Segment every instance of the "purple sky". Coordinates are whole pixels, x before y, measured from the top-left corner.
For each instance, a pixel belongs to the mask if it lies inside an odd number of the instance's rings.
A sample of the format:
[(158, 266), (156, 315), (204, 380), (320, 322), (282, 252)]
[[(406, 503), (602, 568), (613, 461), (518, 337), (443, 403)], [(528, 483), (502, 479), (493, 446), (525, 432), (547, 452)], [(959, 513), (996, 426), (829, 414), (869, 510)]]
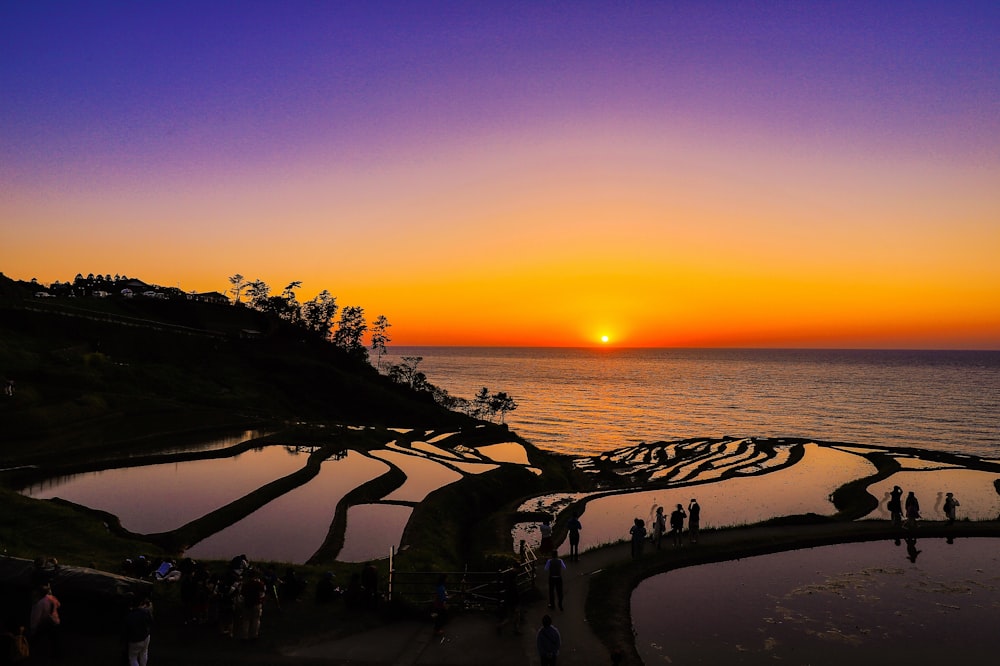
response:
[[(1000, 344), (1000, 317), (972, 310), (1000, 293), (1000, 269), (987, 268), (1000, 240), (1000, 2), (61, 2), (0, 0), (0, 270), (17, 278), (67, 279), (79, 272), (125, 272), (201, 290), (222, 289), (235, 271), (278, 285), (303, 279), (306, 298), (327, 287), (345, 302), (361, 303), (423, 333), (413, 341), (435, 340), (426, 318), (478, 307), (477, 291), (511, 293), (499, 309), (540, 301), (506, 342), (527, 341), (530, 331), (549, 326), (541, 302), (568, 304), (560, 319), (578, 321), (577, 330), (648, 330), (665, 325), (642, 318), (670, 294), (673, 322), (726, 315), (763, 289), (776, 295), (762, 300), (778, 319), (810, 319), (809, 326), (773, 336), (806, 339), (831, 326), (810, 308), (859, 326), (889, 303), (911, 304), (869, 327), (863, 345), (888, 332), (893, 317), (911, 329), (976, 332), (962, 344)], [(706, 266), (744, 253), (788, 270), (761, 283), (715, 284)], [(159, 255), (137, 237), (165, 232), (199, 239), (197, 250), (157, 238)], [(767, 341), (771, 328), (763, 324), (732, 341)], [(798, 285), (806, 269), (838, 278)], [(387, 278), (375, 284), (369, 267), (381, 264)], [(425, 276), (416, 302), (412, 276)], [(495, 254), (462, 262), (486, 246)], [(693, 334), (674, 343), (711, 343)], [(565, 281), (542, 295), (536, 285)], [(828, 294), (810, 306), (805, 294)]]

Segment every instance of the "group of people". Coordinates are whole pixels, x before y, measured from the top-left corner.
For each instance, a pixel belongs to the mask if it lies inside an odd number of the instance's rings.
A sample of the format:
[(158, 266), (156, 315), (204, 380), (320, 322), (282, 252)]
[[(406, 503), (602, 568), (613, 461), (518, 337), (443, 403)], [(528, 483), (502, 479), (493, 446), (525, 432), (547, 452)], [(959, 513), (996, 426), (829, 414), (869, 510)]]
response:
[[(902, 498), (903, 491), (897, 484), (891, 492), (886, 506), (890, 514), (894, 527), (906, 529), (916, 528), (917, 520), (922, 519), (919, 501), (915, 495), (914, 491), (909, 491), (905, 499)], [(956, 521), (957, 508), (961, 504), (952, 492), (947, 492), (942, 507), (948, 525), (952, 525)]]
[[(664, 512), (664, 507), (657, 506), (653, 520), (652, 531), (648, 532), (644, 520), (638, 517), (634, 519), (633, 524), (629, 531), (632, 548), (632, 558), (636, 559), (642, 555), (643, 548), (647, 535), (658, 550), (661, 548), (663, 537), (667, 531), (668, 520)], [(674, 546), (681, 546), (685, 520), (688, 520), (688, 533), (691, 544), (697, 543), (700, 529), (700, 506), (695, 498), (692, 498), (686, 512), (682, 504), (676, 504), (676, 508), (670, 513), (669, 520), (670, 535)]]

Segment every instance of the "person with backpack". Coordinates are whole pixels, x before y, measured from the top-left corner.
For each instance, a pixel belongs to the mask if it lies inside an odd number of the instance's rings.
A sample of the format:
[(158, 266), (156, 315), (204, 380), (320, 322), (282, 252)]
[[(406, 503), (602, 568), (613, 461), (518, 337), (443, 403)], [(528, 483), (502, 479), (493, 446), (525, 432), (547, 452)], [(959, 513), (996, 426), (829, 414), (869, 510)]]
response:
[(542, 666), (556, 666), (559, 652), (561, 648), (561, 635), (557, 628), (553, 626), (551, 617), (545, 614), (542, 619), (542, 626), (539, 630), (536, 636), (536, 645)]
[(565, 563), (558, 555), (557, 551), (553, 550), (549, 558), (544, 565), (544, 569), (548, 575), (549, 608), (553, 609), (557, 600), (559, 609), (563, 611), (563, 574), (567, 568)]

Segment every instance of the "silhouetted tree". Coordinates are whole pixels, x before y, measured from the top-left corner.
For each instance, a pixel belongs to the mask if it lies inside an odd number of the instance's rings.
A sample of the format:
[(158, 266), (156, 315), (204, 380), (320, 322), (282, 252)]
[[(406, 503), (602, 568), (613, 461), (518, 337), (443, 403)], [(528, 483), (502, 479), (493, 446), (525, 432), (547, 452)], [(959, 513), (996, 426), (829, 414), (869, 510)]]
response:
[(231, 293), (234, 295), (235, 301), (238, 305), (241, 301), (241, 295), (244, 289), (248, 287), (243, 275), (238, 273), (228, 278), (230, 283), (232, 286)]
[(357, 359), (367, 360), (368, 356), (367, 350), (363, 344), (363, 337), (367, 329), (367, 325), (365, 321), (363, 308), (356, 306), (345, 306), (341, 311), (339, 322), (333, 337), (333, 343)]
[(257, 279), (247, 285), (246, 290), (250, 306), (255, 309), (264, 312), (269, 312), (269, 299), (270, 287), (261, 280)]
[(424, 357), (416, 356), (404, 356), (399, 364), (394, 364), (389, 367), (388, 376), (394, 381), (398, 383), (407, 385), (416, 390), (424, 390), (429, 385), (426, 379), (426, 375), (418, 370), (418, 366)]
[(274, 309), (278, 316), (287, 321), (294, 324), (300, 323), (301, 319), (301, 308), (297, 300), (294, 290), (301, 287), (301, 281), (293, 281), (287, 285), (279, 297), (272, 297)]
[(301, 319), (304, 326), (319, 335), (325, 340), (329, 337), (332, 324), (338, 308), (336, 300), (327, 290), (323, 290), (317, 296), (302, 304), (301, 311)]
[(514, 399), (505, 392), (498, 392), (490, 397), (489, 402), (489, 409), (492, 414), (500, 414), (500, 423), (504, 423), (506, 413), (516, 410), (518, 406)]
[(376, 368), (381, 368), (381, 357), (386, 351), (386, 344), (392, 341), (387, 334), (387, 330), (391, 325), (385, 315), (380, 315), (372, 322), (371, 347), (377, 354)]
[(473, 407), (474, 415), (479, 418), (491, 418), (490, 405), (491, 396), (487, 388), (483, 387), (475, 396), (473, 400)]

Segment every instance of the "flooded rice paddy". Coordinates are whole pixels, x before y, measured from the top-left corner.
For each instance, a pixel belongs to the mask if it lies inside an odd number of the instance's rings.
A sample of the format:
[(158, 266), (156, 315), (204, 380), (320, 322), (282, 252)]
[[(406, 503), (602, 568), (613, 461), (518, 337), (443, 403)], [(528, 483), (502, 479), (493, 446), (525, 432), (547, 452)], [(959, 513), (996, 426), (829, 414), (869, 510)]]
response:
[(994, 663), (1000, 644), (995, 625), (1000, 608), (1000, 540), (996, 539), (918, 539), (911, 543), (886, 541), (822, 547), (678, 569), (646, 579), (634, 590), (630, 604), (637, 649), (646, 664), (735, 664), (747, 666), (781, 663), (817, 665), (866, 664)]
[(50, 479), (25, 489), (24, 494), (37, 499), (59, 498), (117, 515), (123, 526), (133, 532), (145, 534), (172, 530), (242, 497), (268, 483), (300, 469), (307, 463), (308, 453), (283, 446), (266, 446), (229, 457), (132, 467), (125, 467)]
[[(834, 515), (837, 511), (831, 499), (832, 492), (846, 483), (873, 475), (877, 467), (864, 456), (873, 452), (894, 456), (901, 464), (901, 470), (867, 487), (868, 492), (880, 500), (878, 507), (865, 518), (889, 519), (885, 503), (894, 484), (916, 493), (925, 519), (944, 520), (942, 504), (945, 492), (953, 492), (961, 502), (957, 517), (975, 520), (994, 520), (1000, 516), (1000, 496), (994, 486), (1000, 472), (975, 470), (878, 449), (833, 446), (817, 443), (805, 443), (801, 460), (789, 465), (791, 445), (777, 443), (773, 457), (764, 455), (761, 448), (747, 439), (727, 442), (691, 442), (632, 447), (574, 461), (578, 469), (597, 472), (600, 465), (611, 465), (616, 475), (639, 479), (639, 483), (627, 492), (556, 493), (529, 499), (518, 508), (523, 512), (545, 512), (554, 515), (580, 499), (589, 499), (582, 515), (581, 551), (626, 539), (634, 518), (642, 518), (650, 527), (657, 507), (662, 506), (668, 516), (678, 502), (686, 509), (693, 498), (701, 505), (701, 529), (746, 525), (778, 517), (801, 514)], [(512, 529), (512, 545), (515, 549), (522, 538), (535, 549), (540, 542), (538, 521), (518, 522)], [(651, 478), (670, 479), (666, 487), (646, 491), (643, 486)], [(733, 475), (719, 479), (719, 469), (730, 469)]]
[[(802, 514), (834, 515), (837, 511), (830, 496), (845, 483), (875, 475), (872, 454), (895, 457), (900, 470), (867, 486), (879, 505), (865, 518), (886, 519), (885, 501), (893, 484), (915, 492), (921, 501), (924, 519), (942, 520), (943, 493), (952, 492), (960, 499), (959, 519), (998, 519), (1000, 500), (995, 484), (1000, 472), (977, 462), (979, 469), (968, 469), (958, 455), (947, 462), (923, 458), (911, 452), (790, 440), (722, 439), (639, 445), (573, 460), (573, 465), (584, 474), (594, 474), (603, 490), (548, 494), (525, 499), (518, 512), (554, 515), (583, 500), (581, 551), (625, 539), (634, 518), (643, 518), (650, 526), (657, 506), (669, 511), (696, 498), (702, 508), (702, 529), (750, 524), (783, 516)], [(321, 462), (318, 475), (272, 499), (259, 509), (193, 544), (186, 553), (194, 557), (226, 559), (241, 552), (253, 559), (304, 563), (327, 541), (340, 501), (345, 495), (394, 468), (401, 471), (406, 480), (395, 489), (347, 508), (344, 544), (336, 559), (353, 562), (386, 557), (390, 548), (398, 548), (411, 511), (431, 493), (469, 475), (486, 474), (503, 465), (519, 465), (535, 473), (524, 446), (514, 441), (473, 447), (464, 446), (461, 433), (429, 431), (409, 434), (413, 441), (402, 441), (403, 429), (391, 429), (384, 447), (368, 451), (350, 450)], [(314, 448), (283, 444), (267, 444), (226, 457), (124, 467), (49, 479), (21, 490), (24, 494), (41, 499), (57, 497), (117, 515), (126, 529), (143, 534), (167, 532), (211, 513), (273, 481), (304, 469)], [(521, 539), (537, 549), (539, 521), (535, 519), (517, 522), (510, 533), (513, 552)], [(206, 451), (218, 449), (222, 441), (203, 443)]]
[(258, 561), (269, 560), (305, 562), (318, 550), (326, 538), (338, 503), (349, 491), (389, 470), (387, 465), (355, 451), (348, 451), (344, 458), (324, 460), (317, 476), (305, 484), (280, 496), (245, 518), (194, 545), (185, 554), (198, 559), (228, 559), (241, 552)]

